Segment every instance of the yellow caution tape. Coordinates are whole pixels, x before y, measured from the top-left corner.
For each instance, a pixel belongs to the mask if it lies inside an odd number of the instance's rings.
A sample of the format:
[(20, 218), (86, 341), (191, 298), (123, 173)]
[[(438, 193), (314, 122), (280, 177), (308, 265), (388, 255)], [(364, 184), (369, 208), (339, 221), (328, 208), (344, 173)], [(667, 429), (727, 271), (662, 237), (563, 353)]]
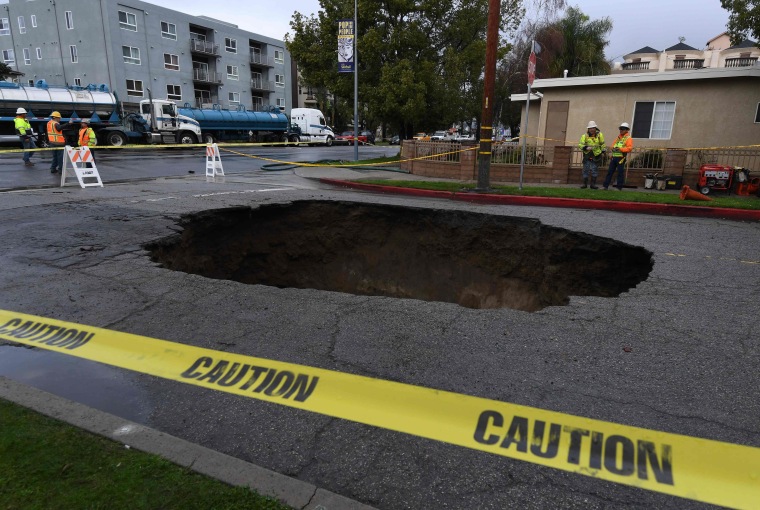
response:
[(202, 348), (36, 316), (0, 310), (0, 339), (59, 352), (143, 373), (215, 390), (258, 399), (439, 441), (622, 484), (708, 503), (740, 508), (756, 508), (760, 497), (760, 448), (744, 446), (650, 430), (556, 412), (351, 374)]

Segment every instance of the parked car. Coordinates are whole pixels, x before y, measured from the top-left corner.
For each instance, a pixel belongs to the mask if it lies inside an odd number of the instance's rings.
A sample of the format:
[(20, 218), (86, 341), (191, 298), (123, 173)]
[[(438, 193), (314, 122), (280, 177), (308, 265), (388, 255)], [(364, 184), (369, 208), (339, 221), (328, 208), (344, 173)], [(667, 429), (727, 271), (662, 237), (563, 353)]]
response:
[(400, 139), (399, 135), (395, 135), (390, 139), (389, 144), (392, 145), (399, 145), (400, 143)]
[(446, 131), (435, 131), (430, 137), (431, 142), (432, 141), (440, 141), (445, 139), (447, 134)]
[(372, 144), (376, 143), (375, 142), (375, 135), (373, 132), (365, 130), (366, 131), (361, 131), (359, 135), (361, 140), (361, 136), (363, 136), (366, 138), (365, 142)]
[(414, 135), (413, 139), (416, 140), (424, 141), (428, 141), (430, 140), (430, 136), (423, 132), (421, 132)]
[[(345, 131), (336, 136), (332, 144), (339, 145), (353, 145), (354, 141), (354, 131)], [(358, 139), (359, 144), (366, 144), (368, 140), (366, 136), (360, 133)]]

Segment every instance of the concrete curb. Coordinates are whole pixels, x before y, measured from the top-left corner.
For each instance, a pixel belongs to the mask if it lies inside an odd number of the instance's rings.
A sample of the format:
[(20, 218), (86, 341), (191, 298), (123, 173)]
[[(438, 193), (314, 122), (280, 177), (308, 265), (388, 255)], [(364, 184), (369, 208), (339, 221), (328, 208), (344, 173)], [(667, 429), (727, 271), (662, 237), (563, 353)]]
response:
[(715, 218), (735, 220), (760, 221), (760, 210), (748, 210), (698, 206), (642, 203), (636, 202), (581, 199), (503, 195), (469, 192), (450, 192), (377, 185), (337, 179), (319, 178), (320, 182), (331, 185), (384, 193), (390, 193), (432, 198), (444, 198), (472, 202), (494, 204), (570, 208), (604, 210), (645, 214)]
[(227, 455), (141, 425), (0, 376), (0, 397), (32, 410), (90, 432), (110, 439), (141, 451), (158, 455), (176, 464), (234, 486), (247, 486), (263, 495), (272, 497), (294, 508), (308, 510), (374, 510), (371, 507), (317, 487)]

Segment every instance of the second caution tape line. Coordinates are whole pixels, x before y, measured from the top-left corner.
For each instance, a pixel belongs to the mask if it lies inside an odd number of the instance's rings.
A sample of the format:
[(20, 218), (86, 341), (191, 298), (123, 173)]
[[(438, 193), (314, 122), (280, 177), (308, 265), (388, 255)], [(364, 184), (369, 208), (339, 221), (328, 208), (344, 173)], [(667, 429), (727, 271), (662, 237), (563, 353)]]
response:
[(622, 484), (699, 501), (738, 508), (753, 508), (760, 499), (760, 449), (634, 427), (525, 406), (351, 374), (209, 349), (8, 311), (0, 310), (0, 339), (37, 347), (193, 385), (266, 401), (396, 431)]

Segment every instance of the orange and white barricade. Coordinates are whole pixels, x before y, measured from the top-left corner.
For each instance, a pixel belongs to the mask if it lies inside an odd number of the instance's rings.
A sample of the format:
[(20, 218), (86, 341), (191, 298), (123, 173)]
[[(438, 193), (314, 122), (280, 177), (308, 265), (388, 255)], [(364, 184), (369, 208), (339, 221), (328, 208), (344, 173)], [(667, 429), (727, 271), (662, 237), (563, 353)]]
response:
[(65, 186), (67, 178), (72, 172), (77, 179), (82, 188), (89, 187), (104, 187), (93, 157), (90, 148), (86, 146), (74, 148), (67, 145), (65, 148), (65, 154), (61, 176), (61, 187)]
[(217, 175), (224, 176), (224, 173), (219, 150), (218, 145), (215, 143), (206, 146), (206, 177), (214, 177)]

